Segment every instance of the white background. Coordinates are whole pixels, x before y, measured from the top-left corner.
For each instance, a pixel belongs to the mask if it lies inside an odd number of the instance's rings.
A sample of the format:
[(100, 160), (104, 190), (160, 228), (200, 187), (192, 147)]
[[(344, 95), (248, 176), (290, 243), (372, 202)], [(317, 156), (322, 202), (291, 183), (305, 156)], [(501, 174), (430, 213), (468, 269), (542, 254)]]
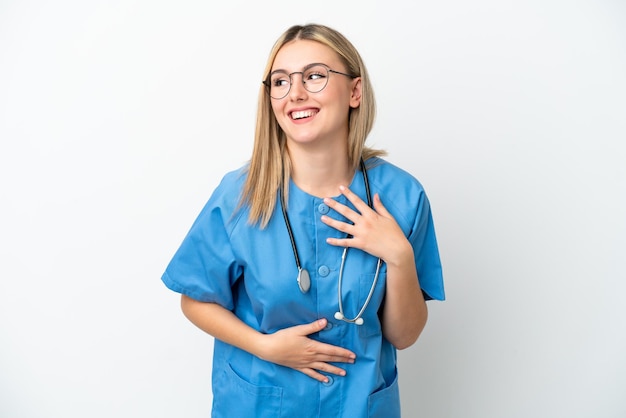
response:
[(347, 35), (363, 54), (376, 90), (380, 112), (369, 144), (388, 149), (389, 159), (419, 177), (431, 198), (442, 256), (448, 301), (430, 303), (430, 322), (417, 344), (399, 354), (404, 416), (437, 418), (626, 417), (626, 262), (626, 2), (615, 0), (450, 1), (225, 1), (0, 1), (0, 6), (0, 267), (0, 416), (4, 418), (201, 417), (209, 416), (212, 339), (195, 328), (180, 313), (177, 296), (161, 285), (160, 274), (223, 173), (242, 165), (250, 156), (258, 89), (267, 56), (274, 40), (290, 25), (313, 22), (331, 25)]

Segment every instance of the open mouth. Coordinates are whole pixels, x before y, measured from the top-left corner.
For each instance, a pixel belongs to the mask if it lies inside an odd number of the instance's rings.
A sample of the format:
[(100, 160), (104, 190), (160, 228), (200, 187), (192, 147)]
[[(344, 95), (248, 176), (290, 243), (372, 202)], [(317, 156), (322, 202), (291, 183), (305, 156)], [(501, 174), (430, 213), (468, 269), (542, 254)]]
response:
[(291, 112), (290, 117), (294, 120), (299, 120), (308, 118), (313, 116), (318, 113), (318, 110), (310, 109), (306, 110), (304, 110)]

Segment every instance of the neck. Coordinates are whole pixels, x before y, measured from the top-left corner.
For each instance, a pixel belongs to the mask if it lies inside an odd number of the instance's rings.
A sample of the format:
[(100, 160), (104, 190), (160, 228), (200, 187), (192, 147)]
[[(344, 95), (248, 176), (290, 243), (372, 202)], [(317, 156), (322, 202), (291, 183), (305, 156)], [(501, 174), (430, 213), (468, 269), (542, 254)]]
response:
[(299, 147), (290, 147), (289, 152), (292, 168), (291, 175), (292, 179), (297, 186), (304, 191), (314, 196), (321, 197), (329, 197), (339, 195), (339, 185), (348, 186), (353, 178), (354, 172), (348, 159), (346, 150), (328, 149), (311, 152), (311, 150), (304, 150)]

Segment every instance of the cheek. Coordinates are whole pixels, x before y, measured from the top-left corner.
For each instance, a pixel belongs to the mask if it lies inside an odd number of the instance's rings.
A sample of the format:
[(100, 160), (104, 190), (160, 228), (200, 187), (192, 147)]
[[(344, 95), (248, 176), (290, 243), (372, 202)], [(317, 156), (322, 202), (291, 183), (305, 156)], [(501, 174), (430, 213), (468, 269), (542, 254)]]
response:
[(282, 101), (271, 100), (271, 104), (272, 110), (276, 118), (277, 116), (277, 118), (282, 114), (282, 110), (284, 107), (284, 103), (283, 105)]
[(285, 120), (284, 111), (283, 113), (284, 106), (279, 103), (272, 102), (272, 110), (274, 117), (279, 125), (284, 131), (285, 127)]
[(351, 102), (351, 90), (342, 86), (334, 89), (329, 89), (325, 98), (326, 102), (331, 105), (338, 107), (338, 108), (349, 107)]

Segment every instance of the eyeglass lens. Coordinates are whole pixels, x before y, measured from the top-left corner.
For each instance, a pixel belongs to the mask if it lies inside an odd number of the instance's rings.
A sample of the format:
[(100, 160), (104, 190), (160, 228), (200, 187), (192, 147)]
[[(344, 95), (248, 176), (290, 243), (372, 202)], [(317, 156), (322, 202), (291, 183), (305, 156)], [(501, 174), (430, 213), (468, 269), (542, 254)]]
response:
[(277, 72), (271, 75), (269, 82), (269, 93), (272, 98), (276, 99), (280, 99), (284, 97), (289, 93), (293, 80), (293, 77), (296, 73), (301, 75), (304, 88), (311, 93), (318, 93), (326, 87), (328, 80), (328, 69), (321, 65), (315, 65), (305, 69), (301, 72), (296, 72), (289, 74), (282, 72)]

